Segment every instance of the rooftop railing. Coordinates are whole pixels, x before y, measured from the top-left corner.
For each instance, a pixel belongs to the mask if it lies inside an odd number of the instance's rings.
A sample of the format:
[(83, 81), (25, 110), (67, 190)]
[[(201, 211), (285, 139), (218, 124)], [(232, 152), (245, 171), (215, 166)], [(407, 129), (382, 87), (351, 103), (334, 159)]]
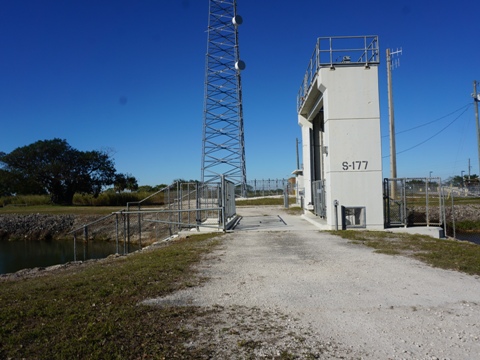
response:
[(379, 53), (378, 36), (374, 35), (366, 36), (349, 36), (327, 37), (318, 37), (314, 51), (311, 57), (305, 74), (297, 96), (297, 111), (299, 112), (308, 94), (318, 72), (321, 67), (328, 67), (333, 70), (338, 66), (350, 66), (353, 64), (359, 64), (368, 67), (372, 64), (379, 64)]

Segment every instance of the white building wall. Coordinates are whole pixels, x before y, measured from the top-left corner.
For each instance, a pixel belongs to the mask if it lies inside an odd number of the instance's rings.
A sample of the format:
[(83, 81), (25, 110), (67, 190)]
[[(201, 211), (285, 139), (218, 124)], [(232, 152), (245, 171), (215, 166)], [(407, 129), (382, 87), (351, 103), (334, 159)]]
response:
[[(366, 67), (358, 64), (351, 64), (331, 69), (327, 67), (320, 69), (316, 83), (317, 87), (323, 94), (324, 127), (323, 138), (324, 144), (327, 148), (327, 154), (323, 154), (327, 212), (327, 224), (332, 230), (335, 226), (335, 208), (333, 204), (334, 200), (338, 201), (338, 218), (341, 227), (341, 207), (365, 207), (367, 229), (383, 229), (384, 225), (383, 216), (383, 204), (381, 146), (380, 119), (378, 84), (378, 70), (377, 66)], [(307, 120), (299, 114), (299, 123), (302, 127), (302, 138), (306, 197), (305, 206), (312, 201), (311, 189), (308, 198), (306, 189), (311, 187), (310, 160), (310, 140), (308, 132)]]

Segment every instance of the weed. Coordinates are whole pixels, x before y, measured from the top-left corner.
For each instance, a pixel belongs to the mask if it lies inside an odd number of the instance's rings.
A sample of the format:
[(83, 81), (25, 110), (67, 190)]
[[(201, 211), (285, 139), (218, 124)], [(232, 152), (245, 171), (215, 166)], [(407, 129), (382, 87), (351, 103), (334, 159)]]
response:
[(436, 239), (428, 236), (412, 234), (369, 231), (332, 231), (331, 233), (350, 240), (354, 244), (362, 244), (366, 246), (374, 248), (376, 252), (391, 255), (401, 255), (415, 258), (436, 267), (464, 272), (473, 275), (480, 275), (480, 246), (473, 243), (442, 239)]
[[(163, 296), (191, 284), (195, 274), (190, 266), (201, 259), (202, 254), (216, 246), (218, 241), (209, 239), (216, 235), (204, 234), (174, 242), (168, 246), (128, 256), (104, 261), (85, 267), (73, 267), (51, 275), (17, 281), (13, 280), (2, 281), (0, 288), (0, 324), (0, 358), (124, 358), (127, 353), (129, 358), (178, 358), (192, 356), (184, 346), (193, 333), (178, 325), (182, 320), (194, 318), (200, 310), (194, 307), (159, 307), (139, 306), (139, 302), (145, 298)], [(194, 354), (201, 358), (203, 354)]]

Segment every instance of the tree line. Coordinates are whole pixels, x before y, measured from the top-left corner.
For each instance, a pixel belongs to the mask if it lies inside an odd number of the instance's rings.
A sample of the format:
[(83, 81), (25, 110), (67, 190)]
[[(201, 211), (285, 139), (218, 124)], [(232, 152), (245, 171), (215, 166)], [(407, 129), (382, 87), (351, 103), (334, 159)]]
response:
[(49, 195), (53, 204), (72, 205), (74, 193), (89, 194), (97, 197), (106, 186), (113, 186), (114, 191), (119, 192), (126, 190), (134, 191), (138, 189), (138, 183), (133, 175), (117, 173), (112, 157), (105, 151), (80, 151), (69, 145), (66, 140), (56, 138), (51, 140), (42, 140), (16, 149), (9, 153), (0, 152), (0, 196), (25, 195)]

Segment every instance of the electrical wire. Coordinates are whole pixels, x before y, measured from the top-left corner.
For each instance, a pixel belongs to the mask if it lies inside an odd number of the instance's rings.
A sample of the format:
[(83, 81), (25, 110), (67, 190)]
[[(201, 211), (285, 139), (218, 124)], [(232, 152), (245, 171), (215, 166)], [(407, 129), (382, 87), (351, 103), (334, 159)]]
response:
[[(469, 108), (469, 106), (466, 106), (463, 112), (459, 115), (452, 121), (443, 128), (437, 132), (433, 135), (421, 142), (411, 147), (406, 149), (399, 152), (397, 152), (397, 155), (408, 151), (418, 147), (423, 144), (435, 137), (441, 133), (449, 127), (461, 117)], [(386, 158), (390, 157), (390, 155), (387, 155), (382, 158)]]
[[(465, 108), (465, 112), (471, 105), (472, 107), (472, 103), (469, 103), (450, 113), (439, 118), (420, 125), (414, 127), (409, 129), (404, 130), (397, 132), (395, 132), (395, 135), (397, 135), (414, 130), (424, 126), (426, 126), (438, 121), (443, 120), (443, 119), (448, 117)], [(382, 137), (389, 137), (389, 134), (385, 134), (387, 135), (383, 135)]]

